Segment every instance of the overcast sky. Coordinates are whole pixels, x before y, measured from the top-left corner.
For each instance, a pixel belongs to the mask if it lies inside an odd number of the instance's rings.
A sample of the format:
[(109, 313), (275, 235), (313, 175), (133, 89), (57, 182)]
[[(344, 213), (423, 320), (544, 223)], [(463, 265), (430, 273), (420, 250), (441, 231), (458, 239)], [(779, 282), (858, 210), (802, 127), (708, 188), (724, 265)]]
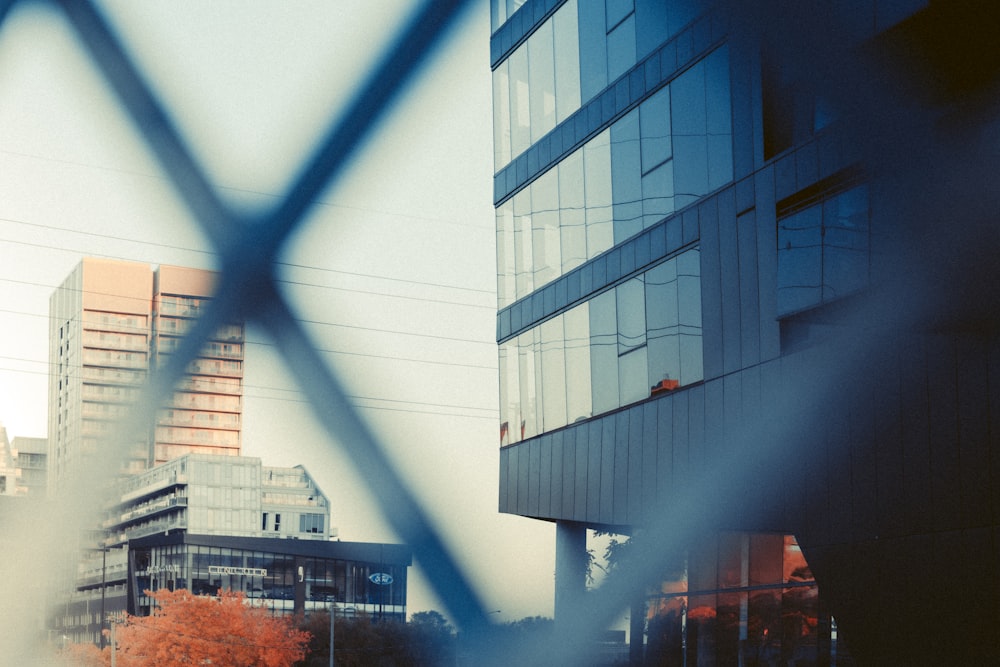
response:
[[(498, 443), (493, 215), (488, 3), (481, 2), (466, 17), (415, 88), (409, 91), (342, 181), (323, 194), (290, 245), (279, 271), (290, 299), (330, 363), (340, 374), (478, 584), (486, 605), (506, 621), (537, 614), (552, 615), (553, 537), (552, 525), (497, 513)], [(0, 29), (0, 418), (11, 436), (46, 436), (48, 297), (84, 255), (210, 268), (216, 260), (191, 218), (57, 12), (22, 2)], [(314, 143), (402, 19), (409, 5), (395, 2), (124, 2), (104, 2), (108, 14), (227, 202), (239, 207), (266, 207), (274, 203)], [(280, 355), (260, 331), (249, 330), (245, 371), (244, 454), (261, 457), (266, 465), (306, 465), (332, 502), (332, 520), (344, 541), (395, 541), (379, 516), (372, 492), (311, 417), (300, 389), (284, 370)], [(410, 612), (441, 607), (415, 571), (410, 585)]]

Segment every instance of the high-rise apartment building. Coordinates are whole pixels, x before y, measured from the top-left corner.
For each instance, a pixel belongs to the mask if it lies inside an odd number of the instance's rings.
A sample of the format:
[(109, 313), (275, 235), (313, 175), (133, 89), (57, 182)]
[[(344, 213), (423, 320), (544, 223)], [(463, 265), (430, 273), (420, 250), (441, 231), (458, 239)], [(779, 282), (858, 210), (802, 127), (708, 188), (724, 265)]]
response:
[[(134, 402), (146, 377), (173, 351), (213, 292), (214, 273), (207, 271), (86, 257), (50, 298), (49, 460), (51, 467), (50, 484), (55, 488), (81, 458), (97, 449)], [(230, 324), (217, 333), (193, 362), (170, 404), (158, 412), (157, 422), (148, 435), (132, 443), (128, 460), (122, 463), (122, 472), (133, 473), (189, 452), (236, 455), (240, 454), (244, 333), (242, 324)]]
[(996, 232), (995, 188), (980, 176), (997, 165), (981, 148), (995, 138), (1000, 61), (993, 37), (997, 12), (979, 6), (911, 0), (799, 3), (708, 3), (667, 0), (491, 0), (500, 388), (499, 510), (556, 523), (556, 620), (578, 602), (584, 579), (587, 528), (632, 534), (682, 506), (699, 515), (697, 536), (686, 535), (681, 558), (663, 564), (664, 580), (632, 608), (632, 658), (656, 664), (852, 664), (845, 650), (866, 664), (984, 664), (1000, 657), (996, 631), (1000, 603), (995, 428), (999, 414), (995, 300), (996, 265), (977, 254)]

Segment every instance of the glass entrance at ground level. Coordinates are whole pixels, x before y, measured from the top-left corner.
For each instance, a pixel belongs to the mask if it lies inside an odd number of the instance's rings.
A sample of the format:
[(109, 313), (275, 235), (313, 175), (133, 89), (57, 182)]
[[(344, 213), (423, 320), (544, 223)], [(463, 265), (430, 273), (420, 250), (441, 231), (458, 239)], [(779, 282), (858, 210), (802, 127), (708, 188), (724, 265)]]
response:
[(724, 532), (708, 538), (689, 550), (684, 559), (667, 572), (657, 591), (647, 597), (645, 664), (693, 667), (730, 665), (744, 667), (791, 665), (806, 667), (855, 665), (845, 647), (838, 644), (835, 621), (822, 608), (817, 584), (794, 536), (771, 533)]

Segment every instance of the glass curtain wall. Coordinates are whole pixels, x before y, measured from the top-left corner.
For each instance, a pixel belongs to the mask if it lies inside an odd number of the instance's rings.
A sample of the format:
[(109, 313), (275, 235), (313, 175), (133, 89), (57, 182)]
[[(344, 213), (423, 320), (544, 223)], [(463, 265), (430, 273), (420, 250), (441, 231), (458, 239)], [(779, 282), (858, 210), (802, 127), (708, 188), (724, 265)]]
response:
[(867, 185), (860, 185), (838, 193), (822, 197), (820, 201), (787, 213), (778, 220), (777, 240), (778, 266), (778, 315), (786, 315), (822, 304), (861, 290), (868, 284), (869, 268), (869, 202)]
[(728, 50), (724, 46), (709, 55), (591, 140), (497, 207), (498, 307), (503, 308), (639, 232), (732, 180), (732, 134)]
[(694, 247), (500, 344), (501, 445), (507, 445), (639, 401), (661, 391), (668, 391), (703, 380), (701, 322), (700, 252)]
[(658, 591), (648, 598), (646, 664), (729, 665), (799, 665), (805, 667), (829, 664), (834, 654), (839, 664), (853, 664), (843, 646), (837, 646), (833, 620), (820, 611), (818, 587), (794, 536), (774, 533), (745, 533), (725, 532), (702, 541), (689, 551), (684, 559), (668, 569)]
[[(568, 0), (546, 21), (541, 25), (493, 71), (495, 168), (498, 172), (514, 158), (580, 108), (580, 70), (578, 37), (577, 0)], [(505, 2), (493, 0), (494, 12)]]
[(348, 561), (336, 559), (299, 557), (269, 552), (206, 546), (172, 545), (136, 550), (136, 575), (140, 593), (138, 604), (141, 613), (148, 614), (154, 601), (143, 592), (186, 588), (196, 595), (214, 595), (221, 589), (244, 592), (253, 604), (267, 607), (277, 612), (292, 613), (295, 608), (295, 586), (302, 587), (302, 601), (305, 611), (324, 609), (335, 603), (339, 613), (364, 613), (397, 617), (405, 614), (406, 567), (397, 564)]

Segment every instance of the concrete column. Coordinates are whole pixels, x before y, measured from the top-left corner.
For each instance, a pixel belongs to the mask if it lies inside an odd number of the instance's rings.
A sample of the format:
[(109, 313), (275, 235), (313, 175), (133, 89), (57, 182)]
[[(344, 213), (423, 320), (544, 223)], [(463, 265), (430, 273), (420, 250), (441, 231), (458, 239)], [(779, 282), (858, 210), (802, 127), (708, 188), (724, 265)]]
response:
[(579, 612), (579, 607), (586, 590), (586, 570), (588, 563), (585, 525), (574, 522), (558, 521), (556, 525), (554, 619), (557, 626), (562, 621), (573, 618), (574, 612)]

